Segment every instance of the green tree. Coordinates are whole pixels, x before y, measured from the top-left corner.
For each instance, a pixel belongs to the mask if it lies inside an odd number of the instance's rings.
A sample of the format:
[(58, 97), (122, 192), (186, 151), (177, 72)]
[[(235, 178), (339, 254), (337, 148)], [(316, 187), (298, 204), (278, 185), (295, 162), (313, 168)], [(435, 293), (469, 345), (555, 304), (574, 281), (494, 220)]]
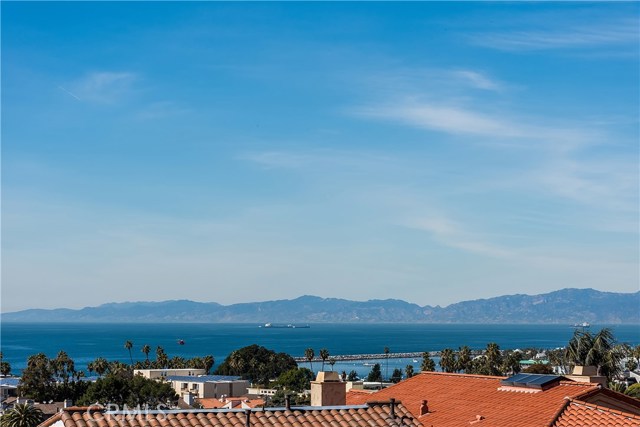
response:
[(424, 352), (423, 354), (423, 358), (421, 366), (421, 371), (431, 371), (431, 372), (436, 370), (436, 366), (434, 361), (430, 358), (429, 352)]
[(10, 363), (6, 361), (2, 361), (1, 363), (0, 361), (0, 375), (5, 376), (9, 376), (11, 373), (11, 367)]
[(322, 348), (319, 353), (320, 357), (322, 361), (322, 369), (320, 370), (324, 371), (324, 365), (326, 361), (329, 357), (329, 352), (326, 348)]
[(300, 395), (294, 391), (286, 390), (279, 390), (271, 397), (269, 406), (274, 407), (284, 407), (286, 402), (286, 396), (289, 396), (292, 405), (309, 405), (310, 400), (308, 395)]
[(43, 414), (40, 409), (26, 403), (24, 404), (17, 404), (0, 417), (0, 427), (36, 427), (43, 419)]
[(401, 381), (402, 379), (402, 370), (398, 368), (395, 368), (390, 379), (391, 382), (393, 383), (397, 383)]
[(576, 329), (565, 350), (565, 356), (572, 365), (595, 366), (597, 370), (597, 375), (602, 375), (610, 379), (616, 376), (620, 371), (620, 362), (623, 357), (623, 350), (619, 347), (615, 347), (615, 339), (611, 330), (607, 328), (604, 328), (594, 335), (587, 331)]
[(108, 363), (108, 372), (115, 375), (119, 375), (125, 377), (133, 375), (133, 370), (131, 366), (125, 363), (118, 361), (113, 361)]
[(383, 378), (382, 377), (380, 364), (376, 363), (372, 368), (370, 372), (367, 377), (367, 381), (370, 382), (382, 382)]
[(131, 350), (133, 346), (133, 343), (129, 340), (127, 340), (124, 345), (124, 349), (125, 347), (128, 351), (130, 356), (131, 365), (133, 365), (133, 362)]
[(90, 369), (94, 371), (101, 377), (108, 371), (109, 367), (109, 363), (105, 358), (101, 357), (94, 359), (94, 361), (90, 363), (91, 367)]
[(151, 347), (147, 344), (146, 344), (142, 346), (141, 351), (145, 354), (147, 365), (149, 364), (149, 354), (151, 350)]
[(156, 366), (154, 367), (163, 369), (164, 368), (168, 368), (169, 363), (169, 359), (162, 346), (157, 346), (156, 351), (156, 360), (155, 362)]
[(413, 365), (410, 364), (405, 367), (406, 378), (411, 378), (414, 374), (414, 369)]
[(467, 346), (463, 346), (459, 348), (456, 360), (456, 371), (461, 372), (466, 372), (470, 368), (472, 359), (471, 356), (471, 349)]
[(348, 375), (347, 378), (348, 381), (356, 381), (358, 380), (358, 376), (356, 371), (355, 370), (351, 370)]
[(53, 369), (56, 379), (66, 385), (74, 379), (76, 371), (74, 362), (68, 355), (65, 351), (59, 351), (56, 357), (51, 361), (51, 365)]
[(625, 383), (623, 382), (609, 382), (606, 387), (610, 389), (610, 390), (615, 391), (620, 393), (624, 393), (626, 391), (627, 387)]
[(27, 361), (27, 365), (22, 374), (19, 384), (19, 391), (21, 396), (27, 397), (41, 402), (51, 400), (55, 397), (55, 382), (53, 365), (48, 357), (43, 352), (29, 357)]
[(310, 389), (310, 382), (315, 379), (313, 372), (306, 368), (293, 368), (281, 374), (276, 382), (276, 387), (286, 390), (291, 390), (300, 393), (304, 392), (306, 390)]
[(502, 375), (501, 367), (503, 362), (502, 356), (499, 345), (496, 343), (489, 343), (486, 349), (484, 354), (485, 358), (486, 369), (490, 372), (489, 375)]
[(456, 371), (456, 363), (454, 351), (449, 348), (442, 350), (441, 352), (439, 364), (444, 372), (451, 373)]
[(315, 356), (315, 352), (314, 352), (313, 348), (306, 348), (304, 354), (305, 354), (305, 358), (309, 361), (310, 366), (310, 370), (313, 372), (312, 362)]
[(640, 383), (636, 383), (631, 385), (626, 389), (624, 394), (626, 394), (626, 395), (640, 400)]
[(566, 355), (566, 349), (559, 348), (557, 349), (547, 350), (547, 357), (551, 365), (559, 367), (561, 373), (571, 373), (571, 365)]
[(156, 406), (159, 404), (176, 404), (178, 398), (170, 383), (148, 379), (140, 375), (119, 375), (111, 373), (105, 377), (99, 379), (94, 383), (90, 384), (86, 392), (79, 400), (79, 404), (84, 405), (89, 405), (97, 402), (104, 405), (109, 404), (126, 405), (133, 407), (140, 405)]
[(207, 374), (209, 374), (215, 363), (215, 358), (211, 355), (207, 355), (203, 358), (204, 368)]
[(522, 359), (522, 353), (515, 351), (509, 351), (503, 359), (501, 369), (502, 373), (511, 375), (519, 373), (522, 369), (520, 363)]
[(385, 376), (388, 380), (389, 378), (388, 371), (389, 355), (390, 351), (389, 347), (385, 346), (384, 349), (384, 353), (386, 357), (386, 371)]
[(636, 366), (640, 366), (640, 345), (638, 345), (632, 348), (630, 356), (635, 359), (636, 363)]
[(535, 364), (529, 366), (522, 371), (523, 373), (542, 374), (553, 374), (554, 372), (553, 368), (551, 364), (539, 363), (533, 363)]
[(217, 368), (214, 374), (221, 375), (237, 375), (241, 377), (257, 384), (266, 385), (277, 378), (283, 373), (298, 366), (294, 359), (289, 355), (285, 353), (277, 353), (264, 347), (255, 344), (233, 351)]

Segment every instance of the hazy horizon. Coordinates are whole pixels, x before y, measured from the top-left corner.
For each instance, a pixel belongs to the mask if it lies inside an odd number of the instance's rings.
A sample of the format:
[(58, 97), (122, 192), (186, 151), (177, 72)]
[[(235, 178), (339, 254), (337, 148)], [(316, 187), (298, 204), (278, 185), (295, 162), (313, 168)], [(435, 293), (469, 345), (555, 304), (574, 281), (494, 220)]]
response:
[[(285, 300), (290, 301), (305, 297), (328, 299), (337, 299), (361, 302), (367, 302), (377, 300), (397, 300), (406, 302), (410, 304), (416, 304), (422, 307), (428, 306), (445, 308), (451, 305), (472, 300), (468, 299), (460, 299), (445, 305), (433, 304), (420, 304), (413, 301), (396, 298), (391, 298), (377, 299), (379, 298), (363, 299), (340, 298), (334, 297), (322, 297), (312, 294), (302, 294), (300, 295), (268, 300), (253, 300), (234, 303), (223, 304), (213, 300), (202, 300), (183, 298), (160, 300), (130, 300), (112, 301), (96, 302), (92, 305), (72, 307), (73, 306), (63, 306), (46, 308), (40, 307), (31, 307), (24, 309), (13, 311), (14, 312), (26, 310), (68, 309), (75, 310), (97, 307), (113, 304), (149, 304), (179, 301), (186, 301), (205, 304), (212, 303), (219, 304), (226, 307), (231, 305), (240, 304), (265, 303)], [(524, 293), (520, 294), (506, 294), (489, 296), (482, 298), (472, 299), (475, 300), (486, 300), (496, 298), (518, 295), (535, 296), (541, 294), (529, 293)], [(606, 291), (590, 288), (564, 288), (551, 291), (549, 292), (555, 292), (567, 289), (594, 290), (600, 292), (610, 292), (624, 294), (634, 294), (640, 292), (640, 290), (632, 291), (627, 293), (621, 292)], [(11, 312), (3, 310), (0, 314), (11, 313)]]
[(517, 293), (536, 294), (572, 287), (629, 293), (640, 289), (639, 191), (640, 43), (638, 36), (640, 3), (496, 3), (474, 2), (343, 3), (95, 2), (2, 2), (2, 313), (30, 308), (85, 307), (101, 301), (194, 299), (229, 304), (249, 301), (284, 299), (295, 293), (358, 300), (397, 298), (425, 306)]

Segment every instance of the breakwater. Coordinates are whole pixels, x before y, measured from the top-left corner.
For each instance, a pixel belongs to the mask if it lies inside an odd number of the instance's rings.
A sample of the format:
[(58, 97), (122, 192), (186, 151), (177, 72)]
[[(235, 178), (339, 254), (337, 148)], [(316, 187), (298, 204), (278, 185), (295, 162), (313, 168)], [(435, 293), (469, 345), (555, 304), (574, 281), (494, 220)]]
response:
[[(330, 358), (332, 358), (339, 362), (342, 361), (381, 360), (379, 359), (422, 359), (424, 352), (401, 352), (399, 353), (378, 353), (358, 354), (336, 355), (331, 355)], [(304, 363), (310, 360), (305, 357), (294, 357), (295, 361), (299, 363)], [(430, 357), (440, 357), (440, 351), (428, 351)], [(322, 362), (322, 358), (317, 355), (315, 355), (311, 362)], [(482, 351), (477, 350), (471, 351), (472, 356), (482, 355)]]

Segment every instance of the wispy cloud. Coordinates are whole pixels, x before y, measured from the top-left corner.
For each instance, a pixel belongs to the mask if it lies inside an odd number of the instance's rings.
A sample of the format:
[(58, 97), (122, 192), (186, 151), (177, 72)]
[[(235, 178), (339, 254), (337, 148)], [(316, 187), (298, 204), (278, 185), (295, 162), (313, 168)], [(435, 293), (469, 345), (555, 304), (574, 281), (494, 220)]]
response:
[(514, 253), (506, 249), (487, 242), (468, 232), (459, 224), (442, 215), (432, 215), (409, 219), (404, 222), (403, 225), (410, 228), (430, 233), (436, 241), (446, 246), (464, 251), (497, 258), (512, 258)]
[(562, 149), (562, 145), (571, 147), (588, 143), (594, 136), (580, 129), (554, 127), (549, 124), (543, 125), (535, 123), (530, 120), (519, 120), (499, 111), (492, 114), (480, 112), (472, 108), (448, 105), (442, 103), (423, 101), (415, 101), (410, 99), (369, 106), (357, 107), (350, 110), (351, 113), (362, 117), (395, 122), (432, 131), (436, 131), (456, 135), (471, 135), (489, 137), (501, 139), (509, 139), (509, 144), (517, 144), (513, 139), (534, 140), (543, 145), (540, 141), (546, 141), (553, 144), (556, 149)]
[(66, 85), (68, 89), (64, 89), (67, 93), (72, 94), (77, 100), (88, 102), (102, 104), (111, 104), (120, 100), (130, 94), (133, 84), (137, 77), (135, 73), (129, 72), (121, 72), (102, 71), (90, 73), (79, 79)]
[(638, 29), (639, 23), (637, 19), (630, 18), (614, 23), (606, 23), (598, 25), (568, 27), (561, 30), (551, 29), (521, 30), (502, 32), (495, 32), (480, 34), (474, 34), (470, 39), (473, 44), (505, 51), (536, 50), (595, 47), (599, 46), (616, 45), (638, 42)]
[(476, 71), (468, 70), (457, 70), (452, 72), (453, 76), (458, 78), (467, 83), (473, 87), (479, 89), (497, 91), (501, 90), (503, 87), (503, 85), (484, 74)]

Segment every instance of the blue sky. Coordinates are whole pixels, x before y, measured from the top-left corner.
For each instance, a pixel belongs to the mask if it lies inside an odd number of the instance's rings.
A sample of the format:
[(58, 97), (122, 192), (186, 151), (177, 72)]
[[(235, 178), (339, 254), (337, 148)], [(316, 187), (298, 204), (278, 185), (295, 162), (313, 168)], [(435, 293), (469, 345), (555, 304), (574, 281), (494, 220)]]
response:
[(639, 3), (194, 3), (2, 2), (2, 312), (32, 307), (79, 307), (113, 301), (183, 299), (228, 303), (296, 297), (303, 294), (355, 299), (400, 298), (423, 305), (444, 305), (461, 300), (516, 293), (537, 294), (569, 286), (630, 293), (639, 289)]

